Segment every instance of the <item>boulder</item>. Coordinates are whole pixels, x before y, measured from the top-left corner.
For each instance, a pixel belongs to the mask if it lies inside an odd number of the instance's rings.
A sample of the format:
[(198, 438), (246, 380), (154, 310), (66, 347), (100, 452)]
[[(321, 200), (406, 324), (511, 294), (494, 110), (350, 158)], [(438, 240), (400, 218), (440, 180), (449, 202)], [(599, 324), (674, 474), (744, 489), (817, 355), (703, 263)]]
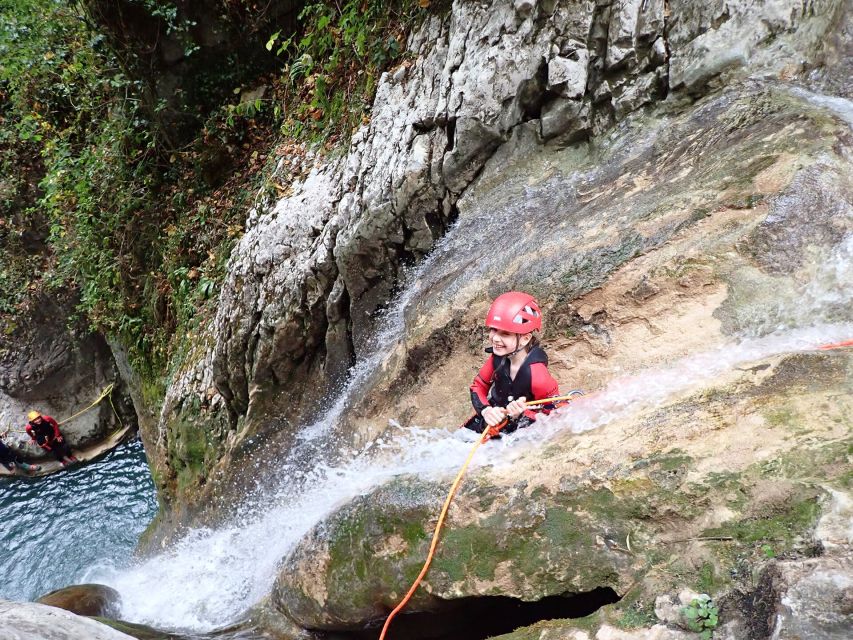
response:
[(79, 640), (84, 638), (88, 640), (135, 640), (133, 636), (126, 635), (92, 619), (76, 615), (65, 610), (43, 604), (0, 601), (0, 636), (7, 640)]
[(840, 558), (815, 558), (807, 560), (780, 562), (771, 571), (772, 588), (777, 595), (776, 615), (772, 625), (773, 638), (781, 640), (797, 640), (803, 638), (818, 640), (843, 640), (849, 637), (853, 622), (853, 558), (849, 554)]
[(42, 604), (63, 609), (82, 616), (91, 616), (117, 618), (120, 612), (120, 594), (113, 588), (97, 584), (76, 585), (53, 591), (37, 599), (36, 602)]
[[(750, 369), (729, 377), (727, 383), (642, 412), (633, 411), (608, 426), (574, 435), (568, 429), (552, 439), (542, 455), (517, 455), (511, 463), (471, 470), (453, 503), (430, 571), (405, 612), (430, 618), (430, 628), (440, 628), (459, 608), (482, 606), (485, 616), (497, 621), (526, 606), (562, 599), (590, 599), (597, 589), (609, 589), (615, 597), (597, 601), (598, 616), (583, 628), (595, 631), (589, 638), (641, 637), (605, 627), (653, 627), (657, 620), (686, 627), (682, 609), (701, 593), (711, 594), (729, 638), (741, 637), (751, 623), (728, 593), (751, 593), (755, 576), (779, 557), (801, 557), (813, 553), (816, 532), (833, 535), (834, 494), (813, 484), (836, 487), (843, 481), (845, 455), (844, 426), (835, 420), (850, 408), (848, 404), (809, 414), (846, 387), (850, 354), (777, 357), (756, 365), (771, 373), (758, 379)], [(351, 631), (379, 622), (398, 603), (425, 561), (437, 513), (450, 481), (438, 482), (402, 477), (350, 502), (312, 528), (282, 564), (271, 599), (280, 612), (307, 629)], [(799, 574), (773, 582), (796, 585), (797, 598), (813, 597), (816, 587), (836, 582), (838, 604), (819, 624), (833, 625), (845, 619), (832, 611), (845, 611), (843, 571), (850, 549), (807, 581)], [(757, 593), (743, 609), (760, 616), (767, 599)], [(824, 441), (809, 441), (804, 432), (823, 432)], [(487, 457), (497, 444), (491, 442), (479, 454)], [(657, 628), (663, 638), (682, 636)]]

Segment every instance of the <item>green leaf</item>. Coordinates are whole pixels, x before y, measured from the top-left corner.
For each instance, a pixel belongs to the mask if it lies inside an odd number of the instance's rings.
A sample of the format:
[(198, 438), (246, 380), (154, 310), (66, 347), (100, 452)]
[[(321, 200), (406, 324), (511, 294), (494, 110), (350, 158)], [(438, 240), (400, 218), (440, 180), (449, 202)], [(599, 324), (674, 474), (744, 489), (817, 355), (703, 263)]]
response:
[(267, 51), (271, 51), (274, 45), (280, 34), (280, 31), (278, 31), (271, 35), (265, 46)]

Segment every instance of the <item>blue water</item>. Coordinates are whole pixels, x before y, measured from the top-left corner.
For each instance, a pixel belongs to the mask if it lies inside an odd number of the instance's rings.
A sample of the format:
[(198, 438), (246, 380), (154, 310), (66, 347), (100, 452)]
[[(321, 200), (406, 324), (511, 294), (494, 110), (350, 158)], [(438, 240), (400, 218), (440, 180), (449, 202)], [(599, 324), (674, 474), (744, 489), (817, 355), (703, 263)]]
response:
[(87, 570), (96, 565), (127, 566), (139, 537), (156, 513), (155, 491), (141, 443), (135, 440), (117, 448), (100, 460), (46, 477), (0, 479), (0, 599), (31, 600), (55, 589), (84, 582)]

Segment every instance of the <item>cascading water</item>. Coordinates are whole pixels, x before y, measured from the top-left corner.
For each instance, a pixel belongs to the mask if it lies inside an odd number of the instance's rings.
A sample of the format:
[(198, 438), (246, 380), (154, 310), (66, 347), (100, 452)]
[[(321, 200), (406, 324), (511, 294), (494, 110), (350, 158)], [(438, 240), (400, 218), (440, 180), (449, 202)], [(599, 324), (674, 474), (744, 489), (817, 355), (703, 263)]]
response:
[[(387, 434), (336, 466), (320, 464), (303, 474), (301, 484), (308, 488), (295, 497), (285, 485), (267, 497), (266, 512), (218, 530), (205, 529), (195, 530), (172, 549), (127, 571), (94, 571), (88, 578), (117, 588), (123, 596), (123, 618), (165, 628), (205, 631), (233, 622), (248, 608), (268, 594), (276, 575), (277, 564), (311, 527), (342, 504), (399, 475), (412, 474), (429, 478), (451, 477), (470, 451), (470, 442), (445, 429), (410, 428)], [(649, 409), (736, 366), (778, 354), (812, 350), (824, 343), (848, 339), (853, 333), (853, 322), (794, 330), (758, 339), (748, 340), (673, 363), (671, 367), (617, 379), (593, 397), (583, 399), (539, 424), (535, 430), (519, 431), (490, 446), (489, 451), (475, 459), (473, 465), (506, 465), (523, 456), (533, 454), (552, 438), (567, 432), (579, 433), (605, 425), (625, 415)], [(299, 473), (299, 469), (289, 464), (279, 470), (283, 475)]]
[[(123, 618), (163, 628), (206, 631), (231, 623), (270, 591), (279, 562), (311, 527), (343, 503), (403, 473), (438, 479), (453, 475), (470, 450), (470, 443), (446, 428), (392, 430), (359, 451), (345, 455), (333, 463), (324, 463), (322, 436), (330, 432), (346, 401), (345, 392), (324, 421), (316, 423), (276, 473), (278, 481), (269, 481), (265, 496), (248, 501), (232, 524), (221, 529), (196, 529), (167, 552), (127, 570), (93, 570), (87, 579), (116, 587), (123, 597)], [(604, 389), (543, 421), (535, 430), (519, 431), (492, 445), (473, 464), (507, 465), (520, 457), (533, 454), (550, 439), (566, 432), (578, 433), (597, 428), (626, 415), (658, 406), (674, 395), (697, 388), (739, 365), (779, 354), (811, 350), (823, 344), (853, 337), (853, 321), (786, 329), (758, 338), (751, 338), (674, 362), (667, 367), (615, 379)], [(813, 315), (819, 316), (821, 303), (849, 292), (853, 270), (853, 236), (841, 245), (833, 262), (827, 263), (825, 284), (832, 288), (818, 295), (819, 281), (808, 282)], [(376, 361), (370, 361), (357, 371), (348, 389), (352, 393)], [(385, 329), (386, 337), (402, 330), (402, 318), (399, 314), (390, 319)], [(413, 286), (402, 296), (400, 309), (417, 296), (420, 285)], [(303, 461), (314, 459), (310, 467)]]
[[(85, 579), (114, 586), (123, 596), (123, 618), (163, 628), (204, 632), (233, 622), (269, 593), (280, 561), (309, 529), (339, 506), (400, 474), (413, 474), (436, 479), (451, 477), (470, 451), (470, 443), (453, 432), (454, 425), (390, 430), (358, 451), (339, 450), (333, 445), (337, 421), (361, 386), (376, 373), (387, 354), (377, 351), (356, 366), (345, 388), (324, 417), (301, 431), (297, 444), (271, 474), (258, 482), (258, 492), (248, 497), (229, 526), (192, 531), (163, 554), (141, 562), (130, 569), (95, 568)], [(616, 378), (605, 388), (543, 421), (534, 429), (522, 430), (488, 446), (473, 465), (502, 465), (537, 452), (549, 439), (600, 427), (629, 414), (658, 406), (674, 396), (701, 387), (736, 366), (775, 355), (815, 349), (818, 345), (853, 338), (853, 320), (849, 312), (853, 278), (853, 235), (847, 234), (830, 255), (820, 256), (792, 302), (763, 312), (773, 325), (763, 324), (759, 316), (729, 343), (629, 377)], [(609, 180), (607, 165), (545, 180), (534, 188), (523, 187), (524, 198), (520, 203), (507, 196), (512, 189), (498, 190), (497, 203), (482, 206), (481, 213), (464, 214), (411, 276), (409, 284), (392, 306), (375, 345), (394, 345), (405, 339), (407, 325), (425, 299), (437, 308), (477, 278), (500, 272), (507, 255), (481, 249), (484, 232), (523, 254), (543, 245), (543, 238), (529, 239), (529, 229), (570, 223), (578, 227), (578, 238), (595, 230), (595, 221), (581, 215), (577, 196), (599, 180)], [(640, 147), (653, 145), (657, 133), (650, 131), (611, 150), (612, 157), (638, 156)], [(626, 217), (619, 222), (629, 231), (633, 220)], [(518, 224), (520, 206), (524, 211), (525, 226)]]

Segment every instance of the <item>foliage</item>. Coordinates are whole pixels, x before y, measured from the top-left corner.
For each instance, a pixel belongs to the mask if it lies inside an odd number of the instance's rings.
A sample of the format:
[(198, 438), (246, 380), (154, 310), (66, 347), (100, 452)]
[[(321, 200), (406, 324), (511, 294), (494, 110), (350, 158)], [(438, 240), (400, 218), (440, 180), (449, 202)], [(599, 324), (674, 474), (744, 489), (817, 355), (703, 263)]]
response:
[[(0, 238), (4, 255), (0, 269), (0, 309), (9, 314), (26, 314), (28, 298), (67, 288), (79, 289), (79, 313), (96, 330), (114, 335), (129, 347), (137, 366), (161, 374), (175, 348), (173, 337), (178, 326), (189, 327), (198, 309), (214, 296), (231, 246), (241, 232), (247, 192), (234, 187), (224, 196), (214, 190), (222, 180), (205, 183), (203, 151), (215, 143), (239, 159), (248, 138), (245, 124), (205, 128), (194, 146), (169, 155), (141, 101), (142, 82), (128, 77), (100, 33), (96, 32), (78, 7), (56, 0), (4, 0), (0, 21), (0, 167), (7, 178), (0, 181)], [(36, 238), (26, 247), (21, 238)], [(12, 321), (0, 329), (16, 326)]]
[(302, 30), (301, 36), (294, 34), (284, 37), (281, 31), (273, 34), (266, 43), (267, 49), (287, 58), (282, 81), (283, 101), (287, 108), (286, 113), (275, 113), (284, 116), (282, 131), (288, 136), (330, 137), (342, 133), (348, 133), (360, 123), (372, 104), (378, 78), (383, 70), (403, 57), (406, 33), (423, 11), (414, 0), (348, 0), (338, 3), (308, 2), (299, 14)]
[(702, 640), (710, 640), (717, 625), (719, 612), (712, 600), (707, 594), (700, 594), (697, 598), (693, 599), (690, 604), (683, 608), (682, 611), (687, 621), (690, 630), (699, 633)]
[[(78, 317), (95, 330), (115, 337), (129, 349), (131, 359), (149, 383), (163, 376), (195, 326), (211, 313), (231, 248), (242, 233), (244, 218), (275, 158), (265, 152), (276, 131), (331, 143), (348, 135), (369, 110), (380, 72), (403, 60), (406, 34), (428, 3), (411, 0), (350, 0), (302, 3), (298, 32), (280, 31), (255, 43), (259, 50), (267, 49), (285, 73), (246, 79), (231, 68), (203, 67), (203, 78), (192, 79), (205, 90), (191, 95), (230, 96), (213, 106), (180, 102), (195, 127), (189, 144), (173, 145), (163, 127), (166, 101), (156, 96), (138, 70), (151, 67), (149, 58), (134, 60), (132, 46), (122, 48), (100, 30), (91, 8), (96, 3), (55, 0), (0, 0), (0, 314), (0, 340), (11, 339), (35, 299), (69, 289), (79, 292)], [(162, 0), (133, 0), (184, 46), (184, 56), (201, 69), (205, 57), (195, 53), (192, 20), (182, 13), (183, 4)], [(246, 3), (228, 3), (227, 11), (240, 18), (255, 14)], [(99, 3), (99, 12), (109, 8), (109, 3)]]

